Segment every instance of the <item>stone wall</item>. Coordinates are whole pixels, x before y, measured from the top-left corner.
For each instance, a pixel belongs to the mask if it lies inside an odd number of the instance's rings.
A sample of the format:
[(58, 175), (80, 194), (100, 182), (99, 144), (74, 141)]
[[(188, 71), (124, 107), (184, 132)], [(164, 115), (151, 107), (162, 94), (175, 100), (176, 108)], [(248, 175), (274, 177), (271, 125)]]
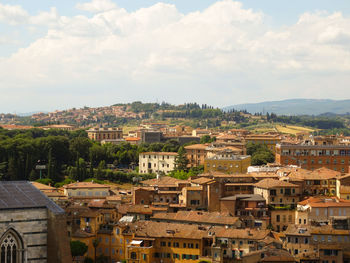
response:
[(66, 214), (54, 214), (49, 211), (48, 214), (48, 237), (47, 241), (48, 247), (48, 253), (47, 257), (49, 263), (72, 263), (72, 258), (70, 248), (70, 241), (68, 237)]
[(21, 239), (22, 239), (24, 248), (26, 249), (25, 256), (27, 258), (28, 262), (45, 263), (47, 262), (47, 221), (48, 223), (47, 208), (36, 208), (34, 209), (15, 209), (1, 210), (0, 215), (0, 229), (1, 237), (7, 230), (12, 229), (17, 232)]

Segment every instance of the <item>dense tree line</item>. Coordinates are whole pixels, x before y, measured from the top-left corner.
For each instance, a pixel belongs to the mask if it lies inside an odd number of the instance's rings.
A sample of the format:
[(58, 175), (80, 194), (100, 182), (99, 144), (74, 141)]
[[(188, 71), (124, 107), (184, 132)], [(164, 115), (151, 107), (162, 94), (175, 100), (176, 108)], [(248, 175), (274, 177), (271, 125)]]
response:
[(224, 114), (223, 113), (220, 109), (206, 109), (197, 108), (193, 109), (188, 109), (181, 111), (175, 111), (163, 112), (161, 115), (162, 118), (215, 118), (220, 117)]
[(124, 143), (116, 145), (110, 144), (101, 145), (88, 139), (85, 130), (80, 130), (72, 132), (57, 130), (46, 130), (36, 129), (26, 130), (10, 130), (0, 129), (0, 180), (34, 180), (38, 179), (40, 174), (37, 165), (45, 165), (46, 167), (42, 171), (42, 176), (56, 182), (63, 180), (65, 176), (77, 180), (84, 180), (91, 177), (106, 179), (110, 177), (115, 180), (123, 182), (130, 181), (131, 176), (117, 172), (110, 170), (114, 168), (135, 168), (138, 164), (139, 153), (149, 151), (166, 151), (177, 152), (180, 146), (178, 142), (173, 140), (163, 143), (132, 145), (128, 143)]
[(345, 128), (344, 122), (340, 119), (332, 117), (306, 116), (289, 116), (283, 115), (279, 116), (273, 113), (269, 114), (268, 112), (266, 115), (267, 121), (280, 122), (280, 123), (291, 124), (295, 124), (303, 126), (307, 126), (316, 128), (321, 129), (335, 129)]

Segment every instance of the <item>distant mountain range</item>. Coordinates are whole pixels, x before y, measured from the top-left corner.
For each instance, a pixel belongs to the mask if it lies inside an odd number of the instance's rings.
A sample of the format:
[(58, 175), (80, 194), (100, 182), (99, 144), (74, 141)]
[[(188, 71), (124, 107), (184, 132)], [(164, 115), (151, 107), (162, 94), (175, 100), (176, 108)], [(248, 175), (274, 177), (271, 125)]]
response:
[(258, 103), (239, 104), (223, 108), (223, 110), (229, 110), (233, 109), (238, 110), (246, 110), (250, 113), (274, 113), (278, 115), (302, 115), (341, 114), (345, 114), (350, 112), (350, 100), (341, 100), (319, 99), (287, 99), (289, 100), (275, 101), (270, 101)]

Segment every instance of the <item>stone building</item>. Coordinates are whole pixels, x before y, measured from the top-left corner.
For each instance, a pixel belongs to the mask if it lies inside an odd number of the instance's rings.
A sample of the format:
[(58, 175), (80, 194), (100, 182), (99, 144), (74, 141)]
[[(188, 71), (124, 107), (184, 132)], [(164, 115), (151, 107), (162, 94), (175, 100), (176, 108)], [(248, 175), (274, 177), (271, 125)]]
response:
[(171, 152), (144, 152), (139, 154), (139, 172), (142, 173), (162, 173), (167, 174), (175, 169), (175, 160), (177, 156), (177, 153)]
[(241, 155), (235, 155), (231, 154), (229, 155), (221, 153), (215, 156), (209, 158), (205, 158), (204, 163), (204, 173), (208, 173), (216, 171), (230, 174), (237, 173), (246, 173), (248, 168), (251, 164), (251, 156)]
[(97, 141), (108, 140), (114, 140), (121, 139), (123, 138), (123, 134), (122, 129), (118, 128), (92, 128), (88, 130), (87, 131), (89, 139)]
[(45, 263), (43, 262), (58, 263), (63, 262), (67, 263), (72, 262), (66, 226), (66, 219), (64, 210), (62, 209), (42, 193), (29, 182), (21, 181), (11, 182), (0, 182), (0, 263), (23, 263), (32, 262)]

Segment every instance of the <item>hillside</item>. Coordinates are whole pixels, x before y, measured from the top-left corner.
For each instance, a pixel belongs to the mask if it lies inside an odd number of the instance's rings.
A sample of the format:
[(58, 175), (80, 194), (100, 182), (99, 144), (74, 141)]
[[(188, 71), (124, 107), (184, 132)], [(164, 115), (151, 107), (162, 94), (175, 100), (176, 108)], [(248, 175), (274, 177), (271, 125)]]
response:
[(232, 108), (236, 110), (246, 110), (251, 113), (274, 113), (278, 115), (318, 115), (326, 113), (343, 114), (350, 112), (350, 100), (335, 100), (321, 99), (323, 100), (315, 99), (288, 99), (290, 100), (275, 101), (271, 101), (256, 103), (241, 104), (225, 107), (224, 110), (231, 110)]

